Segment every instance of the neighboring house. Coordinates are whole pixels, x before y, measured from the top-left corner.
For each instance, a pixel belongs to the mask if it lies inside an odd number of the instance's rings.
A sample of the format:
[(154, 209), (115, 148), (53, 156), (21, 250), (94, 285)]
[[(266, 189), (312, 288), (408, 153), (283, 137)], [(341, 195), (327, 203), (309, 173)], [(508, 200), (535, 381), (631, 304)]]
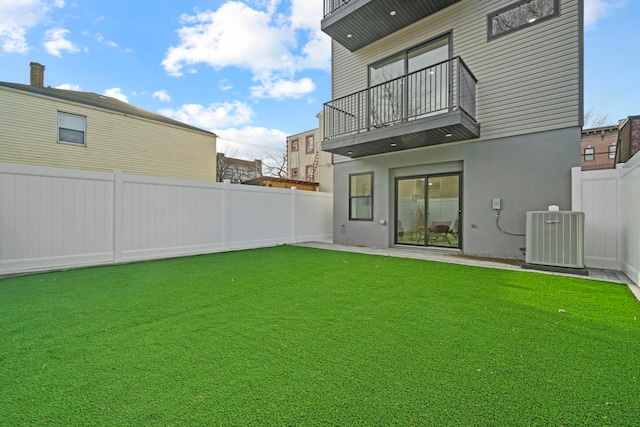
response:
[(56, 89), (44, 86), (44, 66), (32, 62), (30, 85), (0, 82), (0, 162), (36, 165), (111, 172), (117, 168), (129, 174), (214, 181), (216, 176), (216, 135), (212, 133), (142, 109), (110, 97), (94, 93)]
[(262, 176), (262, 160), (256, 159), (252, 161), (244, 160), (230, 157), (226, 157), (224, 153), (217, 153), (216, 170), (217, 168), (216, 179), (218, 182), (222, 182), (227, 179), (234, 183), (240, 183), (244, 181), (254, 179)]
[(456, 248), (467, 254), (521, 259), (521, 247), (525, 246), (526, 211), (546, 210), (552, 204), (563, 210), (571, 210), (571, 168), (581, 165), (579, 156), (583, 110), (583, 2), (574, 0), (417, 0), (413, 1), (327, 0), (321, 27), (332, 39), (332, 101), (325, 103), (323, 150), (334, 154), (334, 243), (388, 248), (400, 244)]
[(618, 125), (585, 129), (582, 130), (581, 149), (581, 162), (582, 170), (587, 170), (610, 169), (614, 167), (616, 156), (616, 151), (619, 129)]
[(331, 153), (321, 151), (321, 146), (322, 136), (320, 128), (311, 130), (287, 137), (287, 170), (288, 178), (292, 180), (311, 182), (319, 184), (319, 191), (324, 192), (333, 192), (333, 182), (332, 157)]
[(319, 184), (313, 182), (303, 181), (281, 178), (265, 176), (242, 182), (242, 184), (266, 187), (281, 188), (289, 188), (295, 187), (299, 190), (312, 191), (318, 191)]
[(616, 163), (625, 163), (631, 159), (636, 154), (640, 151), (640, 116), (629, 116), (626, 120), (621, 121), (618, 142), (618, 150), (616, 158)]

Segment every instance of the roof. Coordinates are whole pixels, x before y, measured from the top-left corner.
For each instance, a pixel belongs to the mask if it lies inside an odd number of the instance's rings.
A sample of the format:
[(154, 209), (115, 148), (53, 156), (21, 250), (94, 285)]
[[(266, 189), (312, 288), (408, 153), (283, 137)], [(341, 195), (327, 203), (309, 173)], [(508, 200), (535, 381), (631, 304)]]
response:
[(590, 128), (582, 129), (582, 133), (585, 134), (597, 133), (606, 132), (610, 132), (615, 131), (616, 133), (619, 129), (619, 125), (615, 124), (617, 125), (611, 125), (592, 128)]
[(242, 184), (252, 185), (256, 185), (260, 184), (265, 181), (282, 182), (280, 183), (291, 184), (308, 185), (319, 186), (319, 183), (306, 181), (295, 180), (286, 178), (282, 178), (267, 176), (263, 176), (252, 179), (243, 181)]
[(215, 136), (214, 133), (184, 123), (134, 106), (127, 103), (108, 96), (90, 92), (85, 92), (27, 85), (0, 81), (0, 87), (4, 87), (20, 91), (94, 107), (111, 111), (129, 116), (145, 119), (157, 122), (175, 126)]

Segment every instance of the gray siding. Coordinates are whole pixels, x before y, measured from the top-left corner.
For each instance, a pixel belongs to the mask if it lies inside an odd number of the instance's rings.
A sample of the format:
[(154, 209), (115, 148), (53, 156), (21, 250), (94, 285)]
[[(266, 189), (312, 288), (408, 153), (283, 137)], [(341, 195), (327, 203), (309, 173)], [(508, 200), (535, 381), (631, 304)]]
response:
[[(491, 199), (502, 198), (500, 226), (511, 233), (525, 233), (526, 211), (547, 210), (549, 205), (557, 205), (563, 210), (571, 210), (571, 168), (579, 165), (579, 149), (580, 127), (491, 140), (480, 143), (456, 143), (356, 159), (349, 162), (334, 165), (334, 243), (374, 247), (390, 247), (394, 245), (395, 203), (395, 178), (429, 174), (462, 172), (462, 250), (464, 254), (522, 259), (520, 248), (525, 246), (525, 236), (510, 236), (499, 231), (496, 225), (496, 212), (491, 209)], [(348, 221), (349, 173), (374, 172), (373, 221)]]
[(487, 41), (487, 14), (514, 2), (514, 0), (465, 0), (353, 53), (333, 42), (333, 99), (367, 88), (367, 66), (371, 63), (442, 34), (452, 31), (453, 56), (461, 56), (478, 79), (477, 96), (477, 119), (481, 126), (481, 140), (580, 126), (582, 112), (581, 63), (581, 35), (582, 1), (561, 0), (559, 16), (493, 40)]

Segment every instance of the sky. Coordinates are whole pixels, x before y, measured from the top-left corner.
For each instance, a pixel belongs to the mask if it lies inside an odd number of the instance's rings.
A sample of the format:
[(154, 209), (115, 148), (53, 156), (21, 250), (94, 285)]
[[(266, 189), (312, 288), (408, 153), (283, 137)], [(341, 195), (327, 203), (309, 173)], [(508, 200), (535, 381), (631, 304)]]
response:
[[(0, 81), (29, 84), (29, 62), (38, 62), (46, 66), (45, 86), (101, 93), (213, 132), (219, 136), (218, 151), (246, 159), (276, 157), (283, 152), (287, 136), (318, 127), (317, 115), (331, 96), (330, 39), (320, 31), (323, 0), (41, 0), (0, 0)], [(612, 124), (630, 115), (640, 115), (640, 88), (637, 77), (640, 66), (640, 0), (585, 0), (585, 109), (606, 116)]]

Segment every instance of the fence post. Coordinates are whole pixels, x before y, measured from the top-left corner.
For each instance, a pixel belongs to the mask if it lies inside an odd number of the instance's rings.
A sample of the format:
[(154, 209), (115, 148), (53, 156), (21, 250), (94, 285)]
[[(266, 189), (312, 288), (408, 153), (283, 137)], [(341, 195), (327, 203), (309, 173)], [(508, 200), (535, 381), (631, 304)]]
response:
[(113, 259), (115, 263), (122, 262), (123, 246), (123, 202), (124, 204), (123, 195), (123, 171), (117, 168), (114, 172), (114, 236)]
[(223, 217), (222, 225), (223, 227), (223, 246), (225, 251), (230, 250), (230, 211), (231, 209), (230, 204), (230, 200), (231, 182), (228, 178), (224, 180)]
[(573, 167), (571, 170), (572, 199), (571, 210), (574, 211), (582, 211), (582, 172), (581, 167)]
[(296, 226), (297, 228), (296, 219), (296, 214), (297, 192), (297, 187), (292, 185), (291, 190), (291, 243), (297, 243), (296, 232)]

